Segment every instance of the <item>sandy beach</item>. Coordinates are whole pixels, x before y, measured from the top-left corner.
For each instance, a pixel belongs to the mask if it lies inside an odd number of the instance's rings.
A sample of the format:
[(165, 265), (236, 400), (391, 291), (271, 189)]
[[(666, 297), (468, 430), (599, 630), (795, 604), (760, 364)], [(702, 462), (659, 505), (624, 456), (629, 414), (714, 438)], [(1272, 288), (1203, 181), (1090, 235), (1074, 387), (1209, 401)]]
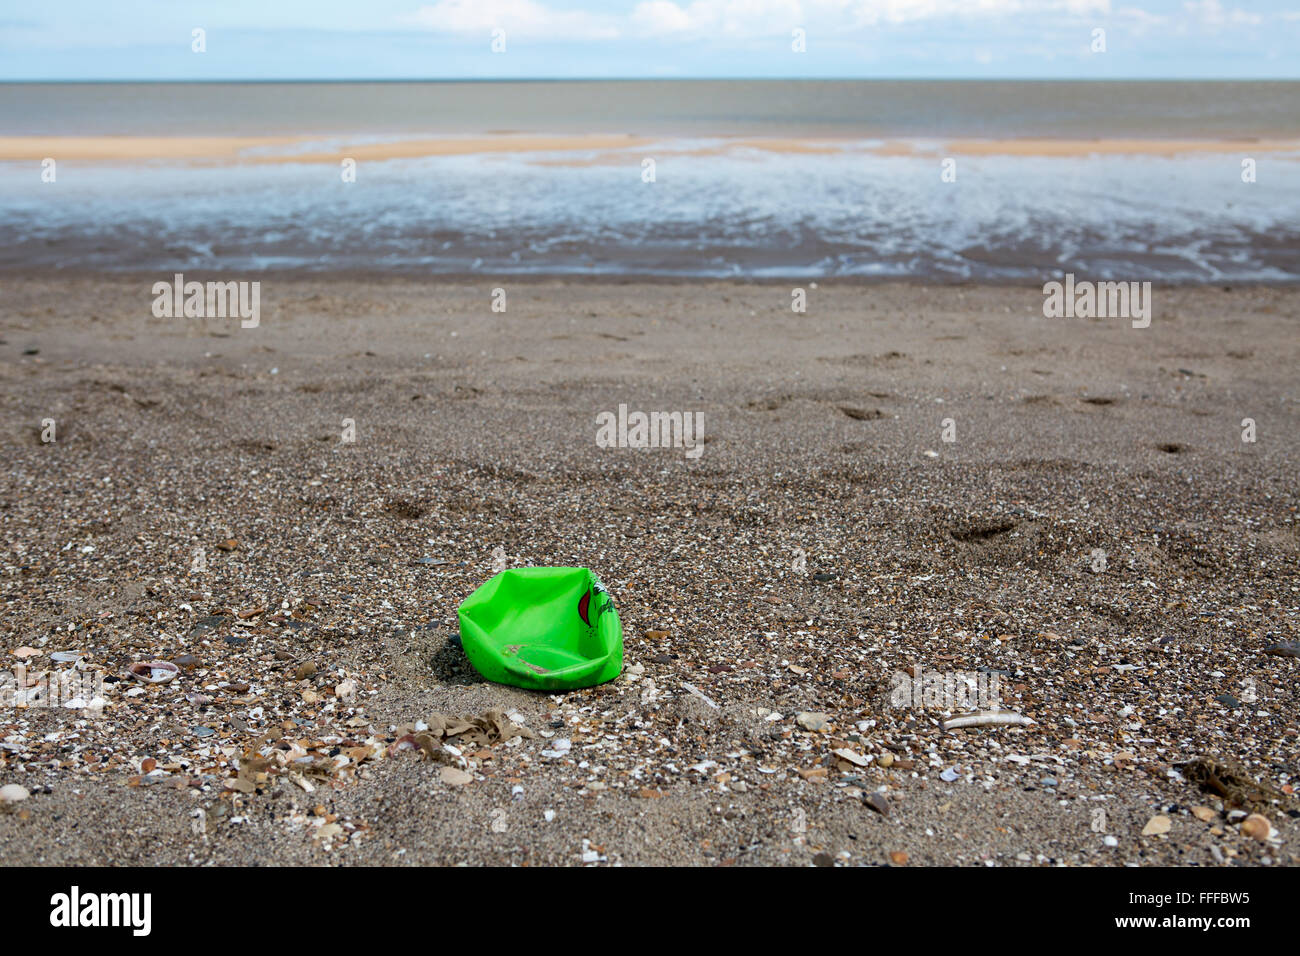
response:
[[(107, 674), (104, 712), (34, 707), (0, 710), (0, 785), (20, 784), (31, 797), (0, 809), (0, 855), (10, 864), (1104, 864), (1278, 865), (1300, 860), (1300, 813), (1293, 795), (1300, 751), (1297, 466), (1300, 289), (1262, 286), (1155, 287), (1151, 327), (1136, 330), (1124, 319), (1046, 319), (1037, 286), (806, 283), (807, 314), (791, 312), (791, 284), (253, 276), (261, 281), (261, 322), (153, 317), (149, 276), (48, 275), (0, 278), (4, 668), (55, 669), (54, 651), (85, 651), (80, 668)], [(597, 570), (617, 602), (625, 631), (625, 675), (604, 686), (552, 696), (483, 682), (458, 648), (456, 605), (492, 573), (495, 552), (510, 565), (581, 565)], [(945, 709), (896, 699), (898, 674), (996, 676), (1001, 706), (1033, 724), (944, 730)], [(705, 451), (597, 447), (596, 417), (619, 408), (702, 413)], [(402, 742), (438, 715), (476, 717), (498, 708), (528, 735), (458, 746), (459, 759), (441, 764)], [(122, 677), (131, 662), (177, 661), (179, 677), (157, 685)]]
[(1283, 161), (1294, 161), (1300, 153), (1300, 142), (1285, 139), (1075, 138), (958, 139), (923, 141), (890, 138), (863, 146), (860, 137), (823, 138), (726, 136), (712, 146), (684, 148), (667, 139), (635, 135), (582, 134), (542, 135), (500, 133), (492, 135), (425, 137), (391, 137), (381, 141), (353, 140), (346, 137), (258, 136), (0, 136), (0, 162), (38, 162), (48, 157), (71, 163), (125, 163), (180, 162), (201, 165), (339, 164), (344, 159), (375, 162), (432, 157), (504, 154), (561, 154), (543, 161), (576, 164), (628, 162), (624, 151), (653, 149), (661, 157), (705, 157), (757, 151), (782, 155), (833, 154), (855, 149), (877, 156), (898, 157), (934, 155), (1076, 158), (1093, 155), (1162, 157), (1209, 155), (1281, 154)]

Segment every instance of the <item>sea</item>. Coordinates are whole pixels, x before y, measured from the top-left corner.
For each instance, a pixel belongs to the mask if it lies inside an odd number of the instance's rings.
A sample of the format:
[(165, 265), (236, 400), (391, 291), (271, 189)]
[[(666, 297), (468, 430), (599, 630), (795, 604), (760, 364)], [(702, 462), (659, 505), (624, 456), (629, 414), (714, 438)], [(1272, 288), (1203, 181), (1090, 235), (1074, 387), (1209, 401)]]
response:
[[(937, 282), (1042, 282), (1061, 275), (1174, 284), (1300, 282), (1300, 82), (624, 80), (620, 81), (292, 83), (0, 83), (0, 273), (54, 272), (381, 273), (416, 275), (909, 279)], [(147, 159), (59, 161), (60, 137), (268, 137), (293, 141), (275, 163)], [(296, 162), (293, 155), (414, 139), (489, 141), (522, 146), (359, 161), (349, 182), (336, 163)], [(28, 137), (48, 139), (58, 175), (51, 183), (39, 159), (6, 157), (6, 144)], [(582, 136), (626, 137), (629, 145), (585, 148)], [(528, 149), (541, 136), (573, 142), (563, 151)]]

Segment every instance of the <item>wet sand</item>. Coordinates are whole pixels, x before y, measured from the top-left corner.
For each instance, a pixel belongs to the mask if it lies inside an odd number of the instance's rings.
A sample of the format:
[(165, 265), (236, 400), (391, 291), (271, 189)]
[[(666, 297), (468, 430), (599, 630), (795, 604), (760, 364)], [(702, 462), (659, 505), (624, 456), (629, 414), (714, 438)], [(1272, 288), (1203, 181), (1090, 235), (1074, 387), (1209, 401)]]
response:
[[(946, 155), (1074, 158), (1095, 155), (1119, 155), (1167, 157), (1209, 154), (1300, 154), (1300, 142), (1285, 140), (1086, 138), (1035, 138), (920, 140), (856, 138), (760, 137), (728, 136), (718, 145), (683, 149), (678, 139), (624, 134), (508, 134), (370, 139), (350, 141), (348, 136), (0, 136), (0, 161), (37, 162), (50, 156), (61, 162), (104, 162), (127, 163), (176, 162), (213, 165), (259, 165), (297, 163), (338, 163), (346, 158), (370, 162), (428, 157), (509, 153), (530, 154), (585, 154), (597, 151), (655, 148), (660, 155), (713, 156), (752, 150), (780, 154), (831, 154), (858, 147), (880, 156)], [(587, 166), (594, 161), (586, 155), (547, 161)], [(596, 162), (627, 161), (616, 153), (602, 153)]]
[[(792, 314), (790, 285), (262, 277), (261, 322), (153, 318), (149, 277), (0, 279), (4, 656), (38, 671), (56, 650), (86, 650), (83, 666), (118, 677), (131, 661), (185, 661), (174, 682), (110, 682), (102, 715), (36, 707), (0, 711), (0, 785), (21, 784), (32, 796), (0, 811), (0, 854), (8, 863), (488, 863), (869, 864), (1293, 864), (1300, 850), (1293, 789), (1300, 752), (1296, 658), (1277, 649), (1300, 640), (1296, 460), (1300, 291), (1274, 288), (1157, 288), (1150, 329), (1115, 319), (1045, 319), (1037, 287), (808, 286), (808, 313)], [(455, 606), (489, 575), (498, 547), (510, 565), (585, 565), (597, 570), (617, 601), (626, 633), (626, 675), (607, 686), (552, 696), (483, 683), (457, 648)], [(891, 683), (905, 670), (998, 678), (1000, 703), (1033, 725), (944, 730), (945, 708), (891, 700)], [(597, 448), (596, 416), (619, 408), (703, 413), (706, 450)], [(507, 709), (537, 736), (428, 758), (394, 744), (430, 714), (470, 715)], [(1243, 784), (1207, 793), (1201, 760), (1240, 767)], [(1236, 808), (1267, 817), (1274, 840), (1244, 835)], [(492, 312), (494, 287), (507, 290), (507, 312)]]

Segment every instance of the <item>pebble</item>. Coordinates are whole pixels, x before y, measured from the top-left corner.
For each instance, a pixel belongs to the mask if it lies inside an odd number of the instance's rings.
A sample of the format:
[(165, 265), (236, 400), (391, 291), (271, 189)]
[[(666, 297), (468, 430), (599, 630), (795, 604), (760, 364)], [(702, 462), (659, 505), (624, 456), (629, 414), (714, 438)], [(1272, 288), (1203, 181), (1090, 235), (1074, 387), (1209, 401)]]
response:
[(883, 768), (887, 768), (893, 765), (894, 761), (894, 755), (886, 750), (877, 757), (877, 764)]
[(866, 758), (847, 748), (841, 748), (833, 751), (834, 755), (858, 767), (864, 767), (869, 765), (870, 761)]
[(1261, 842), (1267, 842), (1272, 834), (1272, 826), (1269, 820), (1261, 814), (1251, 814), (1241, 823), (1241, 831), (1244, 835)]
[(868, 808), (884, 816), (890, 815), (890, 806), (886, 797), (882, 794), (878, 792), (873, 792), (864, 797), (864, 802)]
[(1111, 835), (1106, 835), (1103, 839), (1103, 844), (1108, 847), (1118, 847), (1118, 842), (1117, 838)]
[(445, 784), (456, 787), (468, 784), (473, 781), (473, 775), (465, 771), (458, 768), (448, 766), (444, 766), (440, 772), (440, 777)]
[(830, 724), (829, 720), (826, 714), (818, 712), (802, 712), (796, 715), (796, 723), (802, 728), (809, 731), (816, 732), (824, 731), (829, 728)]
[(1160, 835), (1168, 833), (1171, 828), (1171, 821), (1168, 816), (1160, 815), (1156, 815), (1149, 820), (1141, 832), (1143, 836)]
[(10, 804), (29, 799), (30, 795), (29, 791), (25, 788), (16, 784), (8, 784), (0, 788), (0, 803)]
[(940, 777), (944, 782), (953, 782), (960, 778), (960, 772), (955, 768), (948, 768), (941, 772)]
[(313, 661), (305, 661), (296, 668), (294, 676), (297, 680), (304, 679), (313, 675), (316, 673), (317, 667)]
[(1206, 806), (1196, 806), (1191, 809), (1191, 813), (1199, 820), (1207, 823), (1214, 819), (1216, 815), (1214, 810)]
[(1300, 643), (1294, 642), (1289, 642), (1272, 645), (1264, 649), (1264, 653), (1269, 655), (1295, 658), (1300, 656)]

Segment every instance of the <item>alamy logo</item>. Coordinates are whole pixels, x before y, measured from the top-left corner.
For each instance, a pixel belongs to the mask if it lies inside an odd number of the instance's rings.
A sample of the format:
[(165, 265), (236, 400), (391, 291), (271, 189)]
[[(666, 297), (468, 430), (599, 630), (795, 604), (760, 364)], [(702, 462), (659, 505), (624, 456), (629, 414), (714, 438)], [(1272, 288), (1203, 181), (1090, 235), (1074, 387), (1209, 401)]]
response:
[(43, 671), (32, 674), (25, 665), (19, 664), (10, 671), (0, 671), (0, 708), (64, 708), (90, 711), (96, 715), (101, 714), (105, 704), (104, 691), (104, 672), (100, 670), (80, 670), (74, 669)]
[(61, 893), (51, 896), (50, 926), (65, 928), (90, 927), (130, 927), (136, 937), (148, 936), (151, 931), (151, 893), (93, 893), (81, 894), (79, 887), (74, 885), (69, 893)]
[(1001, 704), (998, 673), (988, 672), (938, 672), (928, 671), (918, 664), (912, 672), (894, 671), (890, 681), (890, 705), (895, 708), (948, 710), (953, 711), (980, 710), (1001, 710)]
[(1043, 285), (1044, 302), (1043, 313), (1046, 318), (1117, 318), (1131, 318), (1133, 328), (1147, 328), (1151, 321), (1151, 282), (1095, 282), (1084, 280), (1076, 282), (1074, 274), (1065, 275), (1065, 282), (1049, 281)]
[(620, 404), (617, 412), (600, 412), (595, 419), (598, 426), (596, 441), (598, 448), (686, 448), (685, 457), (698, 460), (704, 449), (703, 412), (650, 412), (634, 411), (629, 413), (625, 404)]
[(243, 328), (256, 328), (260, 322), (260, 281), (199, 282), (195, 281), (186, 282), (182, 273), (176, 273), (172, 282), (160, 281), (153, 284), (151, 292), (155, 297), (152, 308), (153, 315), (158, 318), (216, 318), (239, 317)]

